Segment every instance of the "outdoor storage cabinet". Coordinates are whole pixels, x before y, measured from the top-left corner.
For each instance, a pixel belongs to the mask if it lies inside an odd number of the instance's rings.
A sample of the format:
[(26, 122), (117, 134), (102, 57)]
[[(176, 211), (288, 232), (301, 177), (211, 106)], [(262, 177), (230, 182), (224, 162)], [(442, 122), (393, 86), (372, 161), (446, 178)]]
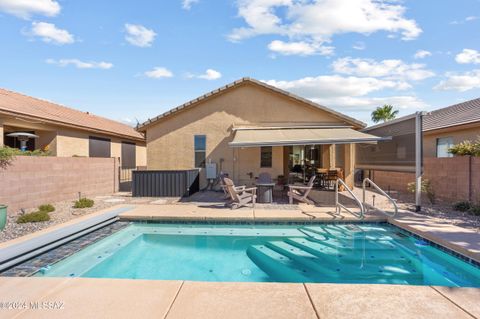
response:
[(186, 197), (191, 195), (199, 190), (199, 170), (134, 170), (132, 178), (132, 197)]

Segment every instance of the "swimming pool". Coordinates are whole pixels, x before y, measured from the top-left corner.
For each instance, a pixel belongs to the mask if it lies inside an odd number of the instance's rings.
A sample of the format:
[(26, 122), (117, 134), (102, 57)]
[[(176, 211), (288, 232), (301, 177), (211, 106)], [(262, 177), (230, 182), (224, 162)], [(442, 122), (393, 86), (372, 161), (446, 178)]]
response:
[(43, 268), (34, 276), (150, 279), (208, 281), (251, 282), (303, 282), (399, 284), (480, 287), (480, 268), (464, 261), (390, 224), (366, 224), (254, 225), (161, 224), (147, 223), (132, 223), (131, 225), (51, 266)]

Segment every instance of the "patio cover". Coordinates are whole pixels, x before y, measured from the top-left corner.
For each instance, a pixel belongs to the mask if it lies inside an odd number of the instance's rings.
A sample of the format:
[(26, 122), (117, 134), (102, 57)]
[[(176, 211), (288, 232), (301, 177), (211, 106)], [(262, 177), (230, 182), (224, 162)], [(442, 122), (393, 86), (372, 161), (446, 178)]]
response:
[(248, 147), (271, 146), (309, 145), (328, 144), (372, 143), (386, 139), (387, 138), (360, 132), (348, 127), (288, 127), (276, 128), (272, 127), (266, 128), (259, 128), (241, 128), (235, 129), (235, 135), (233, 141), (228, 144), (232, 147)]

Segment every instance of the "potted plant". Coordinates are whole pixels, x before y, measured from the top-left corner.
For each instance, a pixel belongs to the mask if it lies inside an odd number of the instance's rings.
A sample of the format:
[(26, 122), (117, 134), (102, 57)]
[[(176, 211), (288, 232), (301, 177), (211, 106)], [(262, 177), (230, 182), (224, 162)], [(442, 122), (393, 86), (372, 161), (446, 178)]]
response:
[(7, 218), (7, 206), (5, 205), (0, 204), (0, 231), (3, 230), (6, 224)]

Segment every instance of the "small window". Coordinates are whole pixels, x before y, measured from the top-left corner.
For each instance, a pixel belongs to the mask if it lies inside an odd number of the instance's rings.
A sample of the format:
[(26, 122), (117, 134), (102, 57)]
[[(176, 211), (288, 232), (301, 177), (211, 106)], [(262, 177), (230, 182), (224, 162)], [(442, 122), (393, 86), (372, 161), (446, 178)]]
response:
[(89, 157), (96, 157), (107, 158), (111, 157), (111, 140), (106, 138), (102, 138), (93, 136), (89, 136)]
[(265, 168), (271, 168), (272, 166), (272, 147), (268, 146), (266, 147), (261, 147), (261, 152), (260, 167)]
[(195, 156), (194, 154), (195, 167), (197, 168), (201, 168), (205, 167), (206, 157), (206, 136), (204, 135), (195, 135), (194, 138), (194, 150)]
[(453, 145), (453, 138), (449, 137), (445, 137), (447, 138), (437, 138), (436, 143), (436, 150), (437, 156), (438, 158), (447, 157), (453, 157), (453, 154), (449, 153), (448, 151)]

